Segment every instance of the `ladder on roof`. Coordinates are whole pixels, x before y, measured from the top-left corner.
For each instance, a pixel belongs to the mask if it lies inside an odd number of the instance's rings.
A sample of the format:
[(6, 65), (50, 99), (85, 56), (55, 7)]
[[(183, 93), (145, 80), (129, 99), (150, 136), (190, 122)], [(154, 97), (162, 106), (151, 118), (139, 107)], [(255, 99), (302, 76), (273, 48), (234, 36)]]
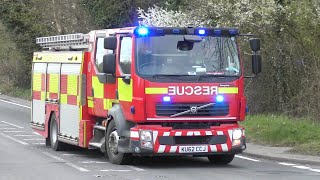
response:
[(89, 47), (89, 37), (87, 34), (77, 33), (75, 34), (60, 35), (54, 36), (42, 37), (36, 38), (36, 44), (40, 45), (43, 49), (65, 50), (68, 49), (85, 49)]

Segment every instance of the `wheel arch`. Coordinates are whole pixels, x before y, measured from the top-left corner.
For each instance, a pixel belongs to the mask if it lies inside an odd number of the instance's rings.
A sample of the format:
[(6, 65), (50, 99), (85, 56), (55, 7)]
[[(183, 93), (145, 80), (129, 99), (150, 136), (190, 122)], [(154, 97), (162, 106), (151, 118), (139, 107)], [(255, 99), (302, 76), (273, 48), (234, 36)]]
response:
[(120, 105), (119, 104), (115, 104), (108, 112), (108, 120), (106, 128), (107, 130), (108, 126), (112, 120), (115, 121), (115, 124), (117, 128), (118, 133), (120, 137), (130, 137), (130, 129), (135, 126), (135, 123), (126, 120), (122, 109)]

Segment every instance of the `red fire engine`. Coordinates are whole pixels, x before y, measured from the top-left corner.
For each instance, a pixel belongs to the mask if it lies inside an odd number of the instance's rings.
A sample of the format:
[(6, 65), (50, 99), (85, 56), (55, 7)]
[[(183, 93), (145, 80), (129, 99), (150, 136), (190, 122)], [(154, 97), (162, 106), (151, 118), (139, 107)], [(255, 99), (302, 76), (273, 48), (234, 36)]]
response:
[[(37, 42), (44, 50), (40, 52), (35, 52), (33, 58), (32, 89), (32, 116), (31, 125), (34, 130), (46, 138), (46, 144), (51, 146), (52, 150), (61, 150), (67, 143), (85, 148), (97, 148), (106, 153), (111, 163), (120, 164), (129, 163), (133, 156), (182, 155), (207, 156), (212, 163), (227, 164), (233, 160), (235, 154), (242, 152), (246, 147), (244, 128), (237, 123), (245, 119), (246, 109), (246, 99), (244, 95), (244, 76), (243, 59), (240, 55), (238, 43), (239, 30), (235, 28), (198, 28), (144, 27), (135, 27), (92, 31), (87, 34), (71, 34), (37, 38)], [(261, 70), (260, 41), (256, 38), (251, 38), (250, 43), (253, 53), (252, 58), (253, 74), (258, 74)]]

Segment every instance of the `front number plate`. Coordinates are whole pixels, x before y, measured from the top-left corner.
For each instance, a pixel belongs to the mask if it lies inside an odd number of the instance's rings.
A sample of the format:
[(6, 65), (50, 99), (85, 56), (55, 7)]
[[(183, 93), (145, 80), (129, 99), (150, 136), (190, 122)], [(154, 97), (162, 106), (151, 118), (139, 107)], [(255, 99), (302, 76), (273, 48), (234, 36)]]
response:
[(208, 146), (179, 146), (179, 152), (182, 153), (187, 153), (202, 152), (208, 152)]

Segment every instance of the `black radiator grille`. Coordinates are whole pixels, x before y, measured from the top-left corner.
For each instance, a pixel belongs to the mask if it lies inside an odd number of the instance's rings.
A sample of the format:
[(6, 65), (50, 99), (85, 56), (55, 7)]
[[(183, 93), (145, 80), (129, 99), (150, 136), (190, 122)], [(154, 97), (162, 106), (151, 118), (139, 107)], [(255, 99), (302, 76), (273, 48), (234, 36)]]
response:
[[(208, 104), (206, 103), (199, 104), (189, 103), (182, 103), (180, 104), (156, 104), (156, 115), (159, 116), (170, 116), (179, 113), (189, 110), (193, 107), (198, 107)], [(190, 112), (186, 114), (180, 115), (183, 116), (224, 116), (229, 114), (229, 105), (225, 103), (218, 103), (220, 104), (215, 104), (204, 108), (202, 109), (197, 109), (197, 113), (192, 113)]]

